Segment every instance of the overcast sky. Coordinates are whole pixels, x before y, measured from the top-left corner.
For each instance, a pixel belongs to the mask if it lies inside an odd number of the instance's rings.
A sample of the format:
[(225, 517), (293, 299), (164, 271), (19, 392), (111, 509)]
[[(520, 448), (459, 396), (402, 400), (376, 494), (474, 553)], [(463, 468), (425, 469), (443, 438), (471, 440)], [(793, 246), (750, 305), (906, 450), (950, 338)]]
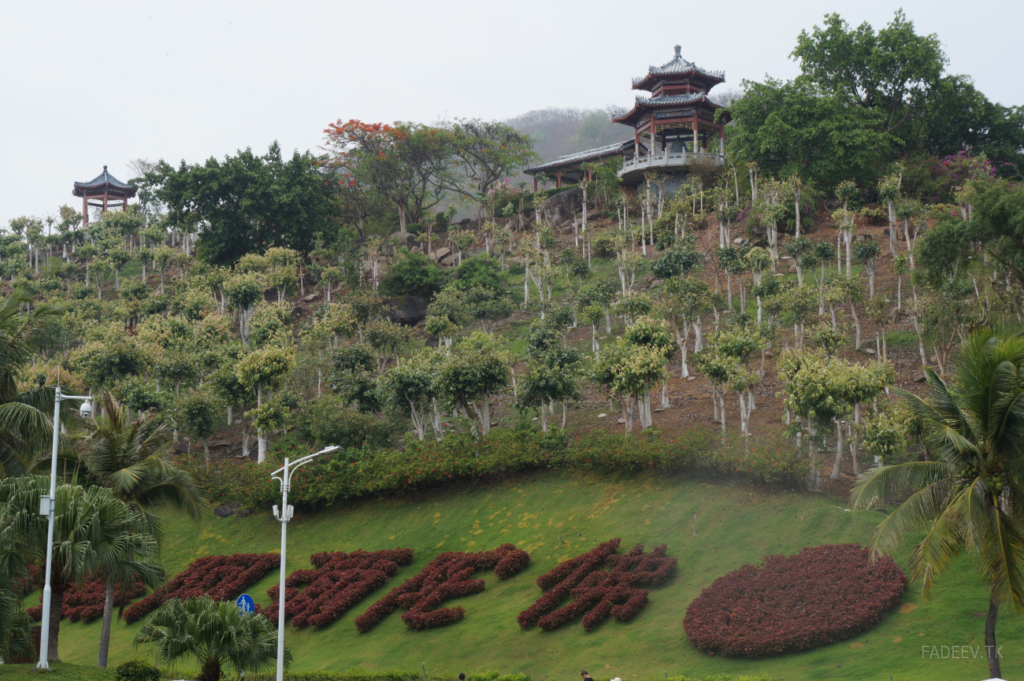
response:
[[(853, 25), (866, 21), (879, 29), (900, 5), (876, 0), (706, 3), (675, 0), (561, 2), (399, 1), (272, 2), (221, 0), (112, 1), (102, 2), (0, 1), (0, 225), (21, 214), (44, 216), (66, 203), (78, 209), (81, 201), (71, 196), (73, 182), (93, 179), (105, 163), (117, 178), (129, 180), (128, 162), (136, 158), (197, 162), (248, 147), (260, 152), (277, 139), (286, 152), (318, 148), (325, 125), (338, 119), (435, 121), (443, 117), (502, 119), (543, 107), (598, 107), (631, 104), (630, 79), (671, 58), (673, 44), (681, 43), (683, 56), (706, 68), (726, 71), (726, 87), (739, 87), (740, 80), (795, 76), (798, 66), (788, 58), (799, 32), (820, 23), (825, 12), (837, 12)], [(970, 74), (988, 98), (1006, 104), (1023, 104), (1019, 31), (1024, 19), (1024, 2), (916, 0), (902, 4), (919, 33), (938, 33), (950, 60), (949, 72)]]

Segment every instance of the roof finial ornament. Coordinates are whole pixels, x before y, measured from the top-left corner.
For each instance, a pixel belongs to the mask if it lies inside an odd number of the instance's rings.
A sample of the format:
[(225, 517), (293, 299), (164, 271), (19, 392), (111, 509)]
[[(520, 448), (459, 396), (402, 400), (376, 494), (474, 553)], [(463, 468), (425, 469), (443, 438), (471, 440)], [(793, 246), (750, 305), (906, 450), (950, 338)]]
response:
[(107, 165), (104, 165), (103, 168), (105, 174), (107, 171)]
[(674, 46), (675, 58), (677, 59), (681, 58), (681, 45), (676, 45)]

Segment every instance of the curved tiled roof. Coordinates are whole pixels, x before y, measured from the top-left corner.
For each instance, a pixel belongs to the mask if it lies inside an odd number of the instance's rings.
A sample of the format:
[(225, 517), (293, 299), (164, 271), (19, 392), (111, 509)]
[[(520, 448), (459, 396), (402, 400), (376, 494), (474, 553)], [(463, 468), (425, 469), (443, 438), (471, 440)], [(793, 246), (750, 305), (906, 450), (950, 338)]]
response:
[(704, 92), (658, 97), (645, 97), (637, 96), (634, 107), (629, 111), (619, 116), (612, 118), (612, 122), (625, 122), (643, 110), (654, 109), (693, 104), (703, 103), (715, 109), (722, 108), (710, 100)]
[(674, 75), (683, 75), (689, 73), (698, 73), (712, 79), (724, 81), (726, 75), (721, 71), (710, 71), (697, 66), (694, 62), (690, 62), (681, 56), (681, 46), (676, 45), (674, 58), (661, 66), (650, 66), (647, 75), (632, 79), (633, 89), (653, 77), (660, 77)]
[(133, 189), (131, 186), (113, 177), (107, 170), (107, 166), (103, 166), (103, 172), (91, 181), (87, 182), (75, 182), (74, 185), (77, 188), (92, 188), (101, 187), (108, 184), (113, 187), (124, 189)]
[(584, 162), (593, 159), (620, 153), (633, 144), (633, 139), (601, 147), (562, 156), (555, 160), (538, 165), (530, 168), (524, 169), (524, 173), (531, 174), (545, 170)]

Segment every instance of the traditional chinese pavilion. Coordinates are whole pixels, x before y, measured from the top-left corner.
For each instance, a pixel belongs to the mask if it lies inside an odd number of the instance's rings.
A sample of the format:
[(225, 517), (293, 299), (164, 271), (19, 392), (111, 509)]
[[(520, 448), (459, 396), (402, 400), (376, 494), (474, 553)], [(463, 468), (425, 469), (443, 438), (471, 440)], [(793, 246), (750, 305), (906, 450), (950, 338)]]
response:
[(82, 209), (83, 221), (83, 227), (88, 224), (88, 210), (90, 206), (100, 208), (102, 212), (106, 212), (109, 208), (120, 205), (124, 211), (127, 207), (129, 199), (135, 197), (137, 189), (113, 177), (107, 170), (107, 166), (103, 166), (103, 171), (99, 176), (88, 182), (74, 182), (73, 195), (83, 199)]
[(681, 57), (681, 47), (676, 45), (673, 59), (661, 66), (651, 66), (645, 76), (633, 79), (631, 88), (651, 94), (637, 96), (633, 108), (611, 120), (633, 128), (633, 138), (620, 143), (569, 155), (525, 170), (527, 175), (554, 175), (558, 187), (567, 182), (578, 182), (584, 173), (582, 164), (620, 155), (624, 162), (618, 176), (626, 185), (636, 185), (643, 181), (644, 173), (653, 170), (674, 174), (685, 174), (694, 163), (724, 164), (724, 127), (730, 120), (724, 111), (716, 121), (716, 111), (721, 107), (708, 99), (708, 92), (716, 85), (725, 81), (724, 72), (708, 71)]

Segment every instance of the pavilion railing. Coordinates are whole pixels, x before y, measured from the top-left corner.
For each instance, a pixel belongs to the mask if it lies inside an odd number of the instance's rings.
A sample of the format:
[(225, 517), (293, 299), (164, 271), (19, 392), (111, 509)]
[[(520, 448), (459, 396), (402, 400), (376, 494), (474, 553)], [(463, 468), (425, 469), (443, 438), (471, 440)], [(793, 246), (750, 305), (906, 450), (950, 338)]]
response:
[(692, 152), (684, 150), (679, 152), (672, 152), (649, 156), (636, 157), (625, 160), (622, 167), (618, 173), (620, 177), (627, 173), (634, 172), (640, 170), (690, 165), (698, 161), (704, 161), (716, 164), (723, 164), (725, 160), (724, 154), (705, 152)]

